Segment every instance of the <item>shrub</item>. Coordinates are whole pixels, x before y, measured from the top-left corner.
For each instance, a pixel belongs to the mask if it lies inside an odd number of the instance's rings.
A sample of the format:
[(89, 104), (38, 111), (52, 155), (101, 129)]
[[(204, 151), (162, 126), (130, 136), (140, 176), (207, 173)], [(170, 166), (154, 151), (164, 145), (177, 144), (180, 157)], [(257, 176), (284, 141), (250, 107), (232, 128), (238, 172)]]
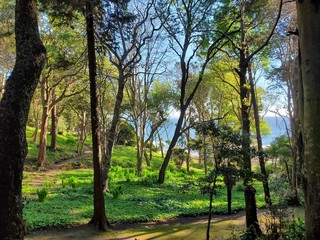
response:
[(51, 182), (47, 182), (47, 181), (43, 183), (43, 186), (48, 189), (51, 188), (52, 184)]
[(299, 220), (294, 220), (287, 225), (287, 230), (281, 237), (281, 239), (296, 240), (302, 240), (306, 239), (306, 233), (305, 224), (303, 220), (299, 218), (297, 219)]
[(118, 199), (120, 195), (123, 195), (123, 192), (121, 186), (118, 187), (114, 189), (110, 190), (110, 192), (112, 195), (114, 199)]
[(75, 177), (72, 177), (68, 179), (68, 183), (70, 187), (71, 186), (73, 189), (77, 187), (77, 182)]
[(250, 225), (246, 230), (240, 237), (241, 240), (256, 240), (258, 238), (257, 234), (253, 225)]
[(42, 202), (46, 199), (48, 194), (48, 190), (45, 188), (41, 188), (43, 189), (37, 189), (36, 191), (38, 198), (39, 201)]
[(61, 182), (62, 188), (66, 188), (67, 183), (66, 183), (64, 178), (61, 178)]
[(235, 185), (234, 189), (239, 192), (244, 192), (245, 188), (242, 182), (237, 182)]

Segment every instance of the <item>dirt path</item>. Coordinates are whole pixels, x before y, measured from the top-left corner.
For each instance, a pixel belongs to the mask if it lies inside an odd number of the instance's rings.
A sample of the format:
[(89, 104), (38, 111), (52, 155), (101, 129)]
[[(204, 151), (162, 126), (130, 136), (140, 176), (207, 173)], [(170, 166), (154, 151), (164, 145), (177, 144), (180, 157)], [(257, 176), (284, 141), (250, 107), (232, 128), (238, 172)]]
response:
[[(53, 229), (51, 230), (32, 233), (26, 236), (25, 240), (47, 240), (62, 239), (60, 240), (75, 239), (102, 240), (109, 239), (143, 240), (152, 239), (162, 240), (169, 239), (199, 240), (205, 238), (207, 223), (207, 216), (201, 216), (197, 217), (184, 217), (166, 220), (167, 221), (128, 224), (113, 226), (112, 230), (105, 232), (98, 232), (87, 225), (81, 225), (72, 227), (68, 229)], [(230, 215), (215, 215), (212, 220), (211, 225), (211, 239), (238, 239), (245, 226), (245, 221), (244, 210), (238, 213)], [(259, 210), (258, 212), (260, 220), (266, 211), (266, 210)]]
[(36, 171), (32, 171), (24, 170), (24, 182), (30, 185), (30, 187), (43, 187), (44, 182), (54, 182), (58, 180), (58, 174), (66, 171), (66, 169), (63, 169), (65, 165), (74, 161), (83, 159), (92, 156), (92, 152), (90, 148), (89, 147), (85, 145), (85, 150), (83, 154), (66, 159), (58, 161), (57, 161), (49, 166), (48, 167), (48, 168)]

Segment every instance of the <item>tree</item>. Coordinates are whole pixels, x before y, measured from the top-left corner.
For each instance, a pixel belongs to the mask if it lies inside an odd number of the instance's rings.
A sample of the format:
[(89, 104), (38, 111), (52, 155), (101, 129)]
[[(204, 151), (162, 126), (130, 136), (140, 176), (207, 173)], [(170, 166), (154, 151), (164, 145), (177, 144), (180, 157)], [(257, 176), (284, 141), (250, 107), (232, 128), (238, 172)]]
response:
[[(83, 29), (74, 29), (71, 32), (69, 26), (55, 26), (60, 23), (56, 19), (52, 24), (47, 23), (49, 29), (43, 30), (44, 38), (44, 43), (48, 50), (48, 57), (46, 67), (42, 75), (41, 84), (41, 96), (42, 112), (40, 138), (38, 158), (38, 162), (40, 166), (44, 166), (46, 160), (48, 121), (50, 114), (52, 114), (52, 129), (51, 133), (56, 134), (56, 128), (57, 118), (56, 114), (57, 105), (64, 99), (80, 93), (83, 89), (80, 88), (83, 79), (81, 73), (83, 74), (84, 58), (83, 59), (84, 46), (82, 47), (82, 42), (83, 38), (80, 34)], [(55, 151), (54, 145), (55, 137), (56, 135), (51, 140), (52, 146), (51, 150)]]
[(103, 185), (101, 175), (102, 167), (101, 169), (100, 138), (99, 124), (98, 105), (98, 99), (96, 81), (96, 64), (95, 43), (93, 5), (92, 1), (86, 1), (85, 11), (87, 38), (89, 67), (90, 89), (91, 120), (92, 141), (93, 151), (94, 182), (94, 213), (92, 218), (89, 223), (94, 225), (97, 229), (102, 230), (106, 230), (109, 224), (106, 217), (105, 210), (104, 198), (103, 189)]
[(0, 100), (2, 96), (4, 91), (5, 82), (9, 73), (13, 67), (15, 59), (14, 44), (11, 43), (14, 42), (14, 0), (2, 0), (0, 4), (0, 39), (1, 43), (0, 48)]
[(26, 131), (26, 126), (31, 99), (36, 88), (43, 67), (45, 62), (45, 49), (40, 38), (37, 19), (37, 8), (36, 1), (32, 0), (17, 0), (15, 10), (16, 59), (14, 68), (5, 86), (5, 91), (0, 103), (0, 173), (1, 177), (0, 182), (0, 235), (3, 240), (11, 240), (23, 239), (24, 233), (24, 223), (22, 217), (22, 193), (21, 195), (23, 165), (27, 154)]
[(14, 1), (12, 0), (3, 0), (0, 4), (0, 13), (1, 11), (0, 20), (1, 24), (0, 25), (0, 39), (3, 40), (3, 38), (7, 37), (14, 34), (14, 8)]
[(102, 230), (106, 230), (109, 224), (106, 217), (105, 210), (104, 197), (101, 178), (101, 171), (100, 140), (98, 106), (97, 83), (96, 79), (97, 69), (96, 65), (95, 28), (94, 19), (95, 13), (94, 9), (97, 2), (88, 0), (89, 1), (72, 1), (66, 0), (64, 1), (43, 1), (44, 6), (51, 16), (60, 18), (69, 23), (75, 16), (75, 11), (82, 11), (85, 17), (87, 40), (88, 63), (89, 69), (90, 91), (91, 126), (93, 154), (94, 184), (94, 211), (93, 216), (89, 223), (93, 225), (96, 229)]
[[(242, 148), (244, 164), (243, 167), (246, 174), (244, 179), (245, 191), (246, 215), (246, 224), (247, 228), (253, 226), (257, 234), (261, 234), (261, 229), (260, 229), (257, 217), (255, 194), (256, 191), (250, 182), (252, 175), (251, 167), (250, 144), (250, 120), (249, 116), (251, 107), (250, 95), (251, 91), (255, 91), (250, 89), (250, 82), (247, 75), (249, 66), (253, 58), (267, 46), (273, 34), (281, 15), (282, 5), (282, 0), (279, 3), (279, 8), (276, 14), (276, 19), (272, 25), (268, 29), (263, 40), (258, 42), (258, 44), (251, 44), (256, 34), (250, 36), (249, 32), (257, 33), (255, 30), (249, 31), (250, 27), (255, 28), (262, 24), (260, 17), (256, 17), (262, 10), (263, 1), (247, 2), (243, 0), (239, 0), (237, 5), (240, 18), (239, 24), (240, 26), (240, 32), (237, 41), (239, 42), (231, 41), (234, 47), (238, 53), (239, 65), (236, 71), (239, 75), (239, 79), (241, 110), (242, 138)], [(260, 39), (262, 34), (258, 29)], [(256, 22), (251, 18), (260, 20)], [(269, 191), (264, 187), (265, 193)], [(260, 157), (260, 163), (263, 163)]]
[[(214, 57), (220, 49), (226, 42), (221, 40), (228, 35), (234, 22), (229, 23), (221, 29), (210, 26), (210, 21), (214, 20), (213, 13), (219, 10), (215, 9), (215, 1), (208, 1), (196, 0), (171, 2), (168, 6), (167, 1), (161, 1), (157, 9), (158, 13), (169, 36), (169, 43), (172, 49), (176, 54), (178, 58), (180, 71), (179, 82), (180, 97), (179, 98), (179, 109), (180, 113), (173, 136), (162, 164), (159, 174), (158, 183), (163, 184), (165, 180), (165, 174), (174, 148), (179, 138), (183, 132), (183, 123), (186, 112), (203, 79), (204, 74), (208, 64)], [(199, 72), (193, 88), (188, 89), (192, 69), (195, 65), (195, 57), (204, 51), (204, 56), (198, 66)], [(210, 29), (214, 29), (217, 34), (213, 39), (208, 40), (207, 35)]]
[(298, 93), (299, 77), (299, 52), (297, 30), (297, 24), (295, 4), (293, 1), (291, 4), (288, 3), (284, 5), (284, 9), (283, 19), (279, 24), (277, 33), (272, 50), (274, 60), (279, 62), (280, 66), (275, 66), (270, 72), (270, 88), (282, 97), (277, 101), (281, 107), (285, 106), (288, 114), (288, 116), (282, 116), (279, 111), (275, 110), (275, 114), (276, 114), (283, 118), (289, 117), (290, 123), (290, 129), (287, 129), (287, 134), (289, 138), (289, 142), (291, 151), (292, 164), (289, 165), (292, 176), (290, 183), (291, 189), (291, 202), (297, 205), (299, 204), (298, 191), (297, 192), (298, 187), (301, 183), (301, 167), (303, 163), (301, 137), (301, 129), (299, 115)]
[[(161, 30), (153, 38), (148, 41), (142, 50), (143, 58), (138, 66), (136, 66), (135, 73), (128, 82), (126, 88), (129, 101), (130, 109), (128, 109), (127, 113), (130, 120), (134, 125), (136, 138), (137, 160), (137, 174), (140, 175), (142, 170), (142, 164), (144, 156), (148, 166), (150, 166), (150, 160), (151, 160), (146, 152), (146, 146), (147, 144), (146, 137), (152, 140), (155, 131), (162, 126), (166, 119), (160, 111), (153, 112), (156, 106), (152, 106), (150, 100), (152, 96), (152, 87), (157, 78), (164, 72), (163, 62), (168, 48), (162, 44), (163, 39)], [(159, 120), (151, 126), (152, 130), (148, 132), (147, 129), (148, 125), (151, 121), (151, 118), (156, 119), (158, 116)], [(150, 147), (153, 144), (151, 140)], [(163, 95), (162, 99), (166, 97)], [(149, 138), (147, 136), (149, 132)]]
[(318, 122), (319, 118), (320, 106), (319, 102), (320, 96), (320, 60), (319, 55), (314, 53), (320, 52), (320, 29), (318, 26), (320, 19), (320, 2), (312, 0), (306, 0), (302, 1), (297, 1), (298, 23), (299, 29), (299, 38), (301, 53), (301, 69), (299, 90), (300, 118), (302, 125), (302, 134), (304, 146), (305, 181), (305, 208), (306, 238), (309, 240), (314, 240), (319, 238), (320, 234), (320, 223), (319, 219), (320, 213), (320, 186), (319, 182), (320, 168), (320, 147), (319, 142), (320, 130)]
[(248, 75), (250, 87), (251, 100), (253, 109), (254, 119), (256, 134), (257, 146), (259, 154), (258, 157), (259, 158), (260, 170), (263, 177), (263, 185), (265, 196), (265, 201), (268, 207), (271, 207), (272, 203), (269, 187), (268, 180), (268, 176), (265, 165), (265, 160), (263, 151), (262, 140), (261, 130), (260, 126), (259, 105), (256, 87), (254, 81), (253, 73), (252, 64), (253, 61), (251, 61), (248, 66)]
[[(130, 2), (124, 1), (111, 2), (106, 1), (101, 8), (102, 13), (104, 14), (99, 24), (99, 33), (101, 49), (103, 53), (107, 53), (109, 57), (109, 61), (114, 65), (118, 72), (117, 87), (111, 123), (107, 133), (102, 162), (103, 168), (102, 180), (104, 184), (104, 190), (108, 190), (108, 178), (111, 165), (112, 150), (116, 139), (116, 130), (120, 119), (122, 103), (123, 102), (125, 86), (129, 78), (135, 75), (136, 65), (141, 61), (142, 55), (142, 48), (152, 38), (155, 31), (159, 30), (160, 26), (155, 26), (154, 19), (152, 15), (153, 0), (151, 0), (141, 5), (135, 2), (130, 5)], [(107, 8), (111, 14), (106, 13)], [(143, 7), (144, 11), (140, 11)], [(137, 13), (136, 16), (133, 12)]]

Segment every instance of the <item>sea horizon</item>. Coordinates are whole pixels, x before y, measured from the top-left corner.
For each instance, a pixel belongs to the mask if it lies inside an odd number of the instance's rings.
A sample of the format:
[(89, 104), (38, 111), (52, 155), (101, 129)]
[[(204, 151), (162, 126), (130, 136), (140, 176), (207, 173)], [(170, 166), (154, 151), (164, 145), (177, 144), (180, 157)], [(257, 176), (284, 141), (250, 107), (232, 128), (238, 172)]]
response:
[[(287, 117), (273, 116), (266, 116), (265, 115), (264, 120), (266, 120), (270, 127), (270, 131), (271, 133), (267, 135), (266, 134), (262, 136), (262, 141), (263, 147), (270, 146), (271, 142), (275, 140), (276, 137), (287, 134), (286, 125), (288, 126), (290, 132), (290, 127), (289, 120)], [(171, 141), (172, 138), (175, 130), (176, 123), (178, 119), (177, 117), (170, 117), (168, 122), (166, 125), (166, 127), (161, 130), (160, 131), (160, 135), (164, 144), (167, 141)], [(195, 138), (195, 130), (191, 128), (191, 137)], [(156, 140), (156, 143), (158, 143), (158, 140)], [(286, 121), (286, 123), (283, 122)]]

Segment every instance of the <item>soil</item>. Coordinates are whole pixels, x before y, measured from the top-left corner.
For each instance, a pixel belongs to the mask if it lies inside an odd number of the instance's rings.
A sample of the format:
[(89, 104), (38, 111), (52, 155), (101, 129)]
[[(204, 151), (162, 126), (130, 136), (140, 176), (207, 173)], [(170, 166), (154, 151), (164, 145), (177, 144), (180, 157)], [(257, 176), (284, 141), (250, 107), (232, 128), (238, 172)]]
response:
[[(208, 216), (198, 216), (196, 217), (182, 217), (156, 222), (126, 224), (114, 225), (106, 232), (100, 232), (96, 230), (91, 226), (87, 224), (72, 226), (66, 229), (55, 229), (43, 230), (36, 232), (30, 233), (26, 236), (25, 240), (50, 240), (59, 239), (63, 240), (72, 239), (86, 239), (93, 240), (116, 239), (140, 240), (155, 239), (161, 240), (168, 239), (193, 239), (205, 239), (208, 219)], [(243, 211), (230, 215), (214, 215), (211, 222), (210, 239), (237, 239), (241, 233), (245, 228), (245, 212)], [(262, 219), (266, 210), (258, 210), (259, 219)]]

